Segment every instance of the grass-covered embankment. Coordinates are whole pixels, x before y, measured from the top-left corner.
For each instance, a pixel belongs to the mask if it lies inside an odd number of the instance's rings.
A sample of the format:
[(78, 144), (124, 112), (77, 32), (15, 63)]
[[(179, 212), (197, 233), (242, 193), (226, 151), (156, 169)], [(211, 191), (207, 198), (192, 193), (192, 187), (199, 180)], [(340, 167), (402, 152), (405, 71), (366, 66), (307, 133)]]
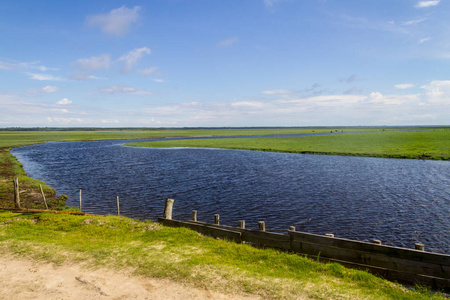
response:
[(284, 299), (445, 299), (442, 295), (430, 293), (423, 289), (409, 290), (399, 285), (380, 279), (365, 272), (347, 269), (337, 264), (325, 264), (310, 260), (298, 255), (285, 253), (269, 249), (258, 249), (248, 245), (241, 245), (231, 242), (207, 238), (187, 229), (163, 227), (154, 223), (137, 221), (123, 217), (77, 216), (50, 214), (27, 214), (4, 211), (0, 213), (0, 252), (61, 264), (73, 262), (102, 267), (106, 266), (116, 269), (130, 269), (139, 275), (170, 279), (196, 286), (229, 293), (250, 293), (259, 295), (267, 299), (275, 298)]
[(450, 129), (446, 128), (441, 130), (385, 132), (372, 132), (341, 134), (301, 137), (248, 138), (243, 138), (235, 139), (229, 138), (219, 139), (177, 140), (148, 142), (140, 143), (130, 143), (125, 145), (131, 146), (171, 148), (169, 147), (201, 147), (252, 150), (297, 153), (360, 156), (397, 158), (450, 160)]

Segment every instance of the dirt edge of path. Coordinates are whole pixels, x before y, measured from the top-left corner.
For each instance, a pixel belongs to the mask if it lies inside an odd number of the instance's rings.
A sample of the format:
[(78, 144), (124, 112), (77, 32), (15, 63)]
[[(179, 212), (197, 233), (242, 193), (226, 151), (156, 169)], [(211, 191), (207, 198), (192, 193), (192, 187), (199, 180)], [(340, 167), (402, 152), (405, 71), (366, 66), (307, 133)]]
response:
[(133, 275), (129, 272), (125, 271), (106, 269), (89, 269), (80, 264), (67, 264), (60, 266), (49, 263), (34, 261), (30, 259), (20, 258), (10, 255), (1, 255), (0, 260), (0, 299), (18, 300), (27, 299), (45, 300), (50, 299), (112, 299), (116, 300), (123, 299), (223, 299), (261, 299), (257, 296), (224, 294), (204, 289), (192, 287), (169, 280), (151, 278)]

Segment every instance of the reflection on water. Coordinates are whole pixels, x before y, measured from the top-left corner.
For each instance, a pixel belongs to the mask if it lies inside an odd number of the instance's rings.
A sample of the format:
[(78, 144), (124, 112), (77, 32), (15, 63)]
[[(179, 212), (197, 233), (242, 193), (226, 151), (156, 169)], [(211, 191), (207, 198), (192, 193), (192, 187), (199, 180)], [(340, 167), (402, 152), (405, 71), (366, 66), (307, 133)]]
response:
[(286, 232), (289, 226), (295, 226), (298, 231), (322, 234), (333, 233), (338, 237), (369, 241), (379, 238), (384, 244), (413, 248), (415, 242), (423, 242), (428, 250), (450, 254), (450, 162), (310, 155), (215, 149), (159, 149), (126, 147), (121, 145), (122, 141), (102, 141), (98, 142), (84, 142), (50, 143), (16, 148), (12, 152), (23, 164), (29, 176), (43, 180), (61, 194), (69, 195), (68, 205), (77, 206), (78, 190), (83, 188), (83, 211), (105, 214), (116, 214), (115, 197), (120, 197), (122, 215), (135, 218), (156, 220), (163, 212), (165, 198), (175, 198), (174, 219), (190, 219), (192, 209), (198, 210), (199, 221), (213, 222), (215, 214), (220, 214), (221, 224), (237, 226), (238, 220), (245, 220), (247, 227), (256, 229), (259, 221), (265, 221), (268, 231)]

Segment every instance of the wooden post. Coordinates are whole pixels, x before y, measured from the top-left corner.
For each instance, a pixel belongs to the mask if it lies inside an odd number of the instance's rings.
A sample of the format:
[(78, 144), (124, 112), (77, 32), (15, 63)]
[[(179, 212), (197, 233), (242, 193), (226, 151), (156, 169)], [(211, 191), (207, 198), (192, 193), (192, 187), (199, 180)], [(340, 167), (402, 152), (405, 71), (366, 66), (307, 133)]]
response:
[(192, 221), (197, 221), (197, 210), (192, 210)]
[(168, 219), (172, 219), (172, 215), (174, 199), (167, 198), (165, 204), (164, 214), (164, 218)]
[(293, 226), (290, 226), (289, 229), (289, 231), (294, 231), (297, 229)]
[(238, 228), (245, 229), (245, 220), (241, 220), (239, 221), (238, 222)]
[(219, 214), (215, 214), (214, 217), (215, 217), (214, 222), (214, 224), (219, 225), (220, 223), (220, 215)]
[(20, 203), (19, 184), (18, 177), (15, 177), (14, 180), (14, 196), (15, 206), (18, 210), (19, 209), (21, 208)]
[(380, 240), (374, 239), (372, 242), (376, 244), (381, 245), (382, 243)]
[(117, 215), (120, 216), (120, 207), (119, 200), (119, 196), (116, 196), (117, 210)]
[(259, 221), (259, 230), (261, 231), (265, 231), (265, 222), (263, 221)]
[(421, 251), (425, 251), (425, 245), (421, 243), (415, 243), (415, 249)]
[(42, 197), (45, 205), (46, 209), (48, 209), (48, 206), (46, 200), (45, 195), (42, 188), (42, 185), (39, 185)]
[(79, 209), (81, 213), (82, 211), (82, 189), (80, 189), (79, 192)]

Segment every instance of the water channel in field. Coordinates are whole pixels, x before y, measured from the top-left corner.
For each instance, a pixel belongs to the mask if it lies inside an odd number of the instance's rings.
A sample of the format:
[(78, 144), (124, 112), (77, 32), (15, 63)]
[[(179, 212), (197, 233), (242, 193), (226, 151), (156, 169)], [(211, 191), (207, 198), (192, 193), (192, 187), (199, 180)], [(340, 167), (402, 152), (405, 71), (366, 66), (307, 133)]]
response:
[(297, 231), (321, 234), (332, 233), (337, 237), (366, 241), (377, 239), (388, 245), (413, 248), (415, 242), (424, 243), (428, 251), (450, 254), (450, 161), (438, 161), (296, 154), (235, 150), (183, 148), (165, 149), (126, 147), (122, 145), (127, 141), (116, 141), (53, 142), (16, 148), (11, 151), (22, 163), (29, 176), (44, 181), (59, 193), (69, 195), (67, 205), (78, 206), (78, 190), (82, 189), (83, 211), (101, 214), (116, 214), (116, 195), (120, 198), (121, 214), (133, 218), (155, 220), (163, 214), (165, 198), (175, 198), (173, 218), (179, 220), (190, 219), (192, 209), (198, 210), (198, 220), (213, 223), (215, 214), (220, 214), (221, 224), (237, 226), (238, 220), (245, 220), (247, 228), (257, 229), (259, 221), (265, 221), (267, 231), (286, 232), (289, 226), (295, 226)]

